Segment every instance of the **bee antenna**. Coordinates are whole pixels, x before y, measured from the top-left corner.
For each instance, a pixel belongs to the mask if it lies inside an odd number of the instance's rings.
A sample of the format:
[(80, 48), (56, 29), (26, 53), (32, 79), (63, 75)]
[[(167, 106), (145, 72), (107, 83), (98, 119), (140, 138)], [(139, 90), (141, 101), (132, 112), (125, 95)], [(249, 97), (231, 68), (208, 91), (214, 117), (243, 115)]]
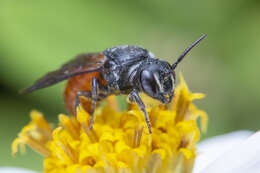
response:
[(194, 47), (201, 41), (206, 37), (206, 34), (203, 34), (202, 36), (195, 41), (186, 49), (185, 50), (177, 60), (172, 66), (173, 71), (177, 66), (183, 59), (190, 50)]

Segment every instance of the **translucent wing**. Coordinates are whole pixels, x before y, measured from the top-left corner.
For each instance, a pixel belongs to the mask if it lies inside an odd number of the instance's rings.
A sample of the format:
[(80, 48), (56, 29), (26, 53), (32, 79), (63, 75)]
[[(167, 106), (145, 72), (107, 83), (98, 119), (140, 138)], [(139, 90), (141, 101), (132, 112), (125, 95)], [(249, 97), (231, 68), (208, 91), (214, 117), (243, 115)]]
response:
[(44, 76), (38, 80), (31, 86), (21, 91), (21, 93), (28, 93), (38, 89), (44, 88), (55, 84), (59, 82), (78, 75), (86, 73), (95, 72), (101, 71), (102, 68), (106, 59), (106, 57), (101, 53), (90, 53), (88, 54), (82, 54), (78, 56), (72, 60), (62, 66), (57, 70), (48, 73)]

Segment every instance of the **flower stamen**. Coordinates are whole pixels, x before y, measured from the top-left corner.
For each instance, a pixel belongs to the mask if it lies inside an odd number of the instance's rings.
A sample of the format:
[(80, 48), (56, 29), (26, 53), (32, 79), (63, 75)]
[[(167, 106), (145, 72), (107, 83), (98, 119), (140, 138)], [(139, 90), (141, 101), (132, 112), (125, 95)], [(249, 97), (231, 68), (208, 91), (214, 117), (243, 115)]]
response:
[(136, 128), (134, 132), (133, 143), (132, 147), (134, 148), (139, 147), (141, 141), (143, 129), (143, 126), (140, 126), (136, 127)]

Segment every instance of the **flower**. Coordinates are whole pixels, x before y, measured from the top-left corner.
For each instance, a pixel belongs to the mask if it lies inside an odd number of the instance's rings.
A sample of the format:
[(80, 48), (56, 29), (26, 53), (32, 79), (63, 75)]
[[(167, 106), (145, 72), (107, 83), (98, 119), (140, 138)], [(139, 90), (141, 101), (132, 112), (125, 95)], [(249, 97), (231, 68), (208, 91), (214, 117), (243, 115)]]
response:
[(33, 171), (21, 168), (9, 167), (0, 167), (0, 172), (3, 173), (36, 173)]
[[(247, 173), (245, 172), (254, 173), (259, 173), (260, 169), (260, 131), (254, 133), (249, 131), (240, 131), (236, 132), (232, 132), (232, 133), (212, 138), (201, 143), (199, 149), (201, 153), (199, 157), (197, 165), (196, 164), (197, 169), (194, 170), (194, 173), (220, 173), (218, 172), (225, 173), (229, 173), (233, 172), (240, 173)], [(204, 162), (206, 158), (208, 162), (205, 164)]]
[[(243, 172), (257, 173), (259, 172), (260, 150), (259, 146), (260, 140), (260, 132), (253, 133), (252, 131), (236, 131), (230, 133), (219, 136), (209, 138), (199, 143), (198, 144), (198, 153), (196, 159), (194, 168), (193, 173), (216, 172), (228, 172), (245, 173)], [(36, 173), (32, 171), (26, 170), (21, 168), (9, 167), (0, 167), (0, 172), (9, 173), (22, 173), (20, 172), (29, 173)], [(239, 159), (239, 163), (238, 161), (237, 157)]]
[(13, 142), (12, 149), (14, 156), (17, 152), (20, 145), (23, 151), (24, 144), (30, 145), (30, 147), (44, 156), (44, 172), (48, 173), (63, 172), (123, 172), (127, 173), (136, 172), (165, 172), (188, 173), (192, 171), (193, 166), (196, 153), (196, 144), (199, 140), (200, 134), (196, 120), (200, 116), (202, 130), (205, 131), (207, 123), (207, 114), (203, 111), (198, 109), (191, 101), (203, 98), (203, 94), (191, 93), (188, 89), (182, 77), (181, 82), (176, 89), (174, 100), (168, 107), (157, 104), (147, 108), (152, 127), (152, 134), (149, 134), (146, 125), (143, 114), (135, 104), (129, 104), (129, 109), (125, 111), (117, 111), (113, 96), (107, 99), (108, 104), (106, 106), (97, 108), (95, 112), (95, 122), (93, 126), (93, 130), (89, 130), (90, 115), (79, 106), (77, 110), (77, 117), (60, 114), (58, 127), (53, 128), (47, 123), (42, 114), (36, 111), (31, 112), (32, 121), (22, 129), (18, 136)]
[[(215, 136), (205, 140), (201, 141), (197, 144), (197, 155), (194, 168), (192, 173), (199, 173), (209, 165), (214, 165), (215, 161), (219, 158), (221, 160), (227, 159), (227, 155), (229, 151), (233, 149), (236, 145), (239, 146), (250, 137), (253, 133), (252, 131), (246, 130), (239, 130), (241, 131), (236, 131), (228, 133), (223, 135)], [(228, 161), (226, 165), (225, 164), (226, 170), (228, 166), (233, 167), (231, 166), (235, 163)], [(215, 170), (219, 170), (217, 171), (222, 172), (224, 171), (219, 171), (220, 167), (219, 167)], [(242, 151), (239, 148), (238, 152)], [(242, 150), (248, 150), (246, 148)], [(236, 159), (234, 159), (234, 162), (236, 162)], [(234, 156), (231, 157), (235, 158)]]

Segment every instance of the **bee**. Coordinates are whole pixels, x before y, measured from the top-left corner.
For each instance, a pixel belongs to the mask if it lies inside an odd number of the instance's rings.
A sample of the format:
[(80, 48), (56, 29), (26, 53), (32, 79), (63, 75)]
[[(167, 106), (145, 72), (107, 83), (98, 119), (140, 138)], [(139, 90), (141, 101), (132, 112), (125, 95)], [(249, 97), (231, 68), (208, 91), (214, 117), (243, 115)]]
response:
[(67, 79), (68, 80), (64, 91), (64, 98), (65, 106), (72, 115), (76, 115), (76, 108), (80, 105), (91, 115), (89, 128), (92, 129), (94, 120), (94, 111), (97, 103), (98, 103), (110, 95), (128, 95), (129, 101), (137, 103), (144, 116), (150, 134), (151, 132), (151, 125), (145, 107), (145, 105), (139, 95), (140, 92), (143, 92), (149, 96), (160, 101), (164, 104), (167, 104), (171, 102), (174, 95), (175, 83), (175, 69), (189, 51), (202, 40), (207, 36), (204, 33), (200, 38), (193, 42), (181, 55), (174, 64), (171, 64), (155, 57), (153, 53), (141, 47), (129, 45), (117, 46), (105, 50), (101, 53), (89, 53), (78, 55), (78, 56), (62, 66), (57, 70), (48, 73), (37, 81), (30, 87), (22, 90), (22, 93), (27, 93), (50, 86)]

